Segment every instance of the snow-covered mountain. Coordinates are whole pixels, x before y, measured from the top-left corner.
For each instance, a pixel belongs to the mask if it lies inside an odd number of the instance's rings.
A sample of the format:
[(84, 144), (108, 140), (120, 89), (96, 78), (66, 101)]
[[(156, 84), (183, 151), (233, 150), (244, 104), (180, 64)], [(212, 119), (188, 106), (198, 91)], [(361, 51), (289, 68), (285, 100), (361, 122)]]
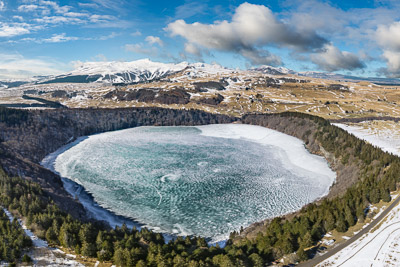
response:
[(264, 65), (254, 68), (249, 69), (251, 70), (261, 72), (265, 74), (278, 75), (297, 74), (295, 71), (288, 69), (284, 67), (274, 67), (266, 65)]
[[(217, 64), (195, 63), (182, 62), (177, 64), (173, 63), (162, 63), (150, 61), (148, 58), (129, 62), (120, 62), (116, 61), (108, 62), (86, 62), (81, 64), (74, 70), (59, 76), (35, 77), (37, 83), (89, 83), (93, 82), (104, 83), (119, 83), (124, 84), (144, 82), (150, 82), (182, 71), (186, 74), (180, 78), (189, 76), (192, 78), (208, 76), (216, 73), (227, 75), (238, 72), (238, 70), (231, 69), (223, 67)], [(297, 72), (284, 67), (275, 67), (263, 65), (258, 67), (250, 68), (249, 72), (257, 72), (269, 75), (286, 75), (290, 74), (308, 77), (333, 80), (358, 81), (368, 81), (380, 84), (399, 84), (399, 79), (375, 78), (367, 78), (357, 77), (332, 73), (311, 71), (303, 72)], [(7, 88), (15, 84), (0, 84), (0, 87)]]
[(233, 71), (216, 64), (194, 63), (183, 62), (175, 64), (173, 63), (165, 63), (153, 62), (148, 59), (139, 60), (128, 62), (87, 62), (83, 63), (74, 70), (68, 73), (62, 75), (50, 77), (40, 82), (43, 83), (87, 83), (91, 82), (114, 83), (134, 83), (152, 81), (159, 79), (184, 70), (191, 71), (191, 75), (197, 75), (200, 73), (222, 73), (231, 72)]
[(151, 81), (183, 70), (189, 66), (189, 63), (185, 62), (176, 64), (170, 63), (169, 64), (163, 63), (153, 62), (148, 59), (142, 59), (137, 61), (125, 62), (119, 62), (115, 61), (111, 62), (87, 62), (83, 63), (74, 70), (68, 73), (54, 77), (50, 77), (42, 83), (56, 83), (69, 82), (82, 83), (93, 82), (116, 83), (134, 83), (138, 82)]
[(0, 89), (5, 89), (10, 88), (17, 87), (24, 84), (28, 83), (28, 81), (0, 81)]

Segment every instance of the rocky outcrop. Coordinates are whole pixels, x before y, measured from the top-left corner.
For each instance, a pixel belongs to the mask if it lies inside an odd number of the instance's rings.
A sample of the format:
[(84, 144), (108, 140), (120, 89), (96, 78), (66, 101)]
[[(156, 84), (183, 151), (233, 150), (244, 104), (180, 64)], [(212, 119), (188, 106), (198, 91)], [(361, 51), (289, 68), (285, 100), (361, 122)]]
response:
[(77, 96), (77, 92), (68, 92), (64, 90), (56, 90), (52, 92), (51, 93), (51, 97), (56, 98), (70, 98), (75, 97)]
[(198, 100), (197, 101), (198, 104), (203, 104), (215, 106), (219, 105), (224, 99), (224, 97), (220, 94), (216, 94), (215, 96), (209, 97), (205, 97), (201, 98)]
[(349, 91), (349, 87), (341, 84), (330, 84), (328, 85), (319, 85), (318, 84), (317, 89), (324, 90), (343, 91), (349, 92), (347, 91)]
[(106, 99), (116, 99), (120, 101), (134, 101), (152, 103), (157, 103), (169, 105), (170, 104), (185, 104), (189, 103), (190, 99), (190, 94), (185, 91), (184, 89), (178, 88), (173, 89), (169, 90), (165, 90), (156, 88), (143, 88), (143, 89), (127, 91), (119, 90), (115, 90), (108, 93), (103, 97)]
[(206, 92), (209, 90), (217, 90), (222, 91), (220, 90), (225, 90), (226, 83), (222, 82), (209, 81), (207, 82), (196, 82), (192, 84), (195, 86), (195, 90), (199, 92)]
[(161, 104), (168, 104), (166, 105), (173, 104), (185, 104), (189, 103), (190, 99), (190, 94), (188, 93), (183, 89), (177, 88), (178, 89), (168, 90), (169, 91), (164, 90), (160, 91), (154, 101)]
[(131, 101), (135, 100), (141, 102), (153, 102), (157, 93), (160, 89), (150, 88), (144, 88), (144, 89), (129, 91), (116, 90), (110, 92), (105, 95), (104, 96), (105, 99), (116, 99), (120, 101)]

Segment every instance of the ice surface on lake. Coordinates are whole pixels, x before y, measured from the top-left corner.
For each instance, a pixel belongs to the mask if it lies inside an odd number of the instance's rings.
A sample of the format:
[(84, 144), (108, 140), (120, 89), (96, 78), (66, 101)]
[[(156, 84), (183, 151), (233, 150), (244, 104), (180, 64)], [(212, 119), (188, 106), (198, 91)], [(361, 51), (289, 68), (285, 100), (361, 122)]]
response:
[(198, 235), (210, 238), (215, 241), (226, 239), (232, 231), (261, 220), (297, 210), (308, 203), (327, 193), (335, 177), (335, 173), (330, 170), (325, 160), (306, 151), (302, 142), (297, 139), (269, 129), (257, 126), (229, 124), (192, 127), (141, 127), (90, 136), (61, 154), (55, 160), (54, 166), (56, 171), (86, 188), (100, 205), (113, 211), (117, 214), (132, 218), (157, 231), (182, 235)]

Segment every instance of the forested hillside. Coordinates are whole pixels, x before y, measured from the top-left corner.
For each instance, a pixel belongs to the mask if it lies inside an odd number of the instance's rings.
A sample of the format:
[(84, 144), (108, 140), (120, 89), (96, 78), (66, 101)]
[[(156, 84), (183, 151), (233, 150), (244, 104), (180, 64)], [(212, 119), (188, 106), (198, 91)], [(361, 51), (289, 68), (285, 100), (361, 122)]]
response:
[(1, 208), (0, 213), (0, 262), (3, 261), (7, 262), (12, 263), (19, 259), (20, 259), (23, 250), (29, 248), (32, 244), (31, 239), (26, 235), (16, 219), (11, 222), (5, 212)]
[[(241, 245), (254, 245), (261, 251), (263, 251), (273, 259), (279, 258), (285, 254), (296, 251), (301, 260), (307, 258), (304, 249), (316, 243), (326, 233), (334, 229), (340, 232), (346, 232), (349, 227), (355, 225), (357, 221), (364, 221), (368, 205), (377, 203), (381, 200), (387, 202), (391, 201), (390, 191), (395, 191), (400, 180), (400, 159), (358, 139), (321, 118), (299, 113), (283, 113), (276, 115), (248, 115), (243, 117), (243, 122), (273, 128), (295, 136), (303, 140), (308, 148), (315, 153), (322, 151), (333, 168), (338, 170), (337, 182), (332, 188), (328, 197), (318, 202), (307, 205), (290, 220), (284, 217), (272, 219), (261, 231), (257, 228), (257, 237), (251, 240), (243, 238), (237, 243)], [(355, 176), (347, 171), (348, 165), (357, 175)], [(247, 233), (254, 235), (250, 229)]]
[[(381, 200), (390, 201), (390, 192), (396, 189), (400, 179), (400, 159), (367, 144), (321, 118), (299, 113), (284, 113), (271, 115), (251, 114), (245, 116), (240, 120), (245, 123), (269, 127), (302, 139), (310, 151), (325, 156), (332, 167), (338, 174), (337, 180), (328, 197), (316, 203), (310, 204), (297, 213), (264, 222), (241, 233), (233, 233), (225, 248), (208, 247), (204, 239), (195, 237), (179, 238), (172, 242), (166, 244), (162, 236), (147, 230), (138, 231), (124, 227), (111, 230), (102, 223), (86, 220), (83, 208), (58, 187), (62, 186), (58, 177), (46, 171), (37, 164), (45, 155), (75, 137), (86, 134), (143, 125), (195, 125), (211, 123), (228, 123), (238, 119), (196, 111), (153, 109), (91, 110), (79, 110), (21, 111), (2, 109), (0, 113), (1, 131), (1, 163), (5, 172), (0, 173), (1, 197), (0, 204), (25, 218), (29, 227), (50, 243), (70, 248), (83, 255), (97, 258), (102, 261), (110, 260), (120, 266), (262, 266), (289, 253), (296, 252), (299, 259), (304, 261), (308, 256), (304, 249), (314, 244), (326, 233), (334, 229), (342, 233), (358, 221), (363, 221), (366, 215), (365, 211), (370, 203), (376, 203)], [(61, 203), (67, 199), (69, 204)], [(10, 175), (19, 176), (11, 179)], [(80, 211), (73, 210), (80, 206)], [(14, 259), (18, 258), (16, 253)]]

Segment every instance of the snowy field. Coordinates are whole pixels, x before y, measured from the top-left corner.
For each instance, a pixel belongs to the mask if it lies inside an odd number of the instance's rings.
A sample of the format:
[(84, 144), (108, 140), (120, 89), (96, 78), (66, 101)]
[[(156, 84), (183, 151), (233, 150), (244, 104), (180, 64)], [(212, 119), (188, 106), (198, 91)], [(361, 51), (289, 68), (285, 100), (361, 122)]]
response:
[(399, 123), (394, 122), (390, 121), (364, 121), (366, 122), (347, 124), (342, 124), (336, 123), (334, 125), (339, 127), (354, 135), (359, 138), (364, 140), (371, 144), (376, 146), (380, 148), (384, 151), (391, 153), (395, 155), (400, 156), (400, 127)]
[(361, 266), (359, 267), (368, 266), (400, 266), (400, 206), (397, 206), (391, 211), (383, 221), (382, 225), (378, 226), (355, 242), (330, 258), (318, 265), (319, 267), (326, 266), (346, 266), (350, 267)]
[[(367, 234), (327, 260), (317, 266), (347, 266), (351, 267), (360, 266), (400, 266), (400, 206), (396, 206), (383, 220), (383, 224), (377, 226)], [(335, 125), (376, 146), (386, 151), (400, 156), (400, 136), (396, 130), (398, 126), (395, 122), (363, 122), (362, 123), (349, 125), (341, 124), (335, 124)]]

